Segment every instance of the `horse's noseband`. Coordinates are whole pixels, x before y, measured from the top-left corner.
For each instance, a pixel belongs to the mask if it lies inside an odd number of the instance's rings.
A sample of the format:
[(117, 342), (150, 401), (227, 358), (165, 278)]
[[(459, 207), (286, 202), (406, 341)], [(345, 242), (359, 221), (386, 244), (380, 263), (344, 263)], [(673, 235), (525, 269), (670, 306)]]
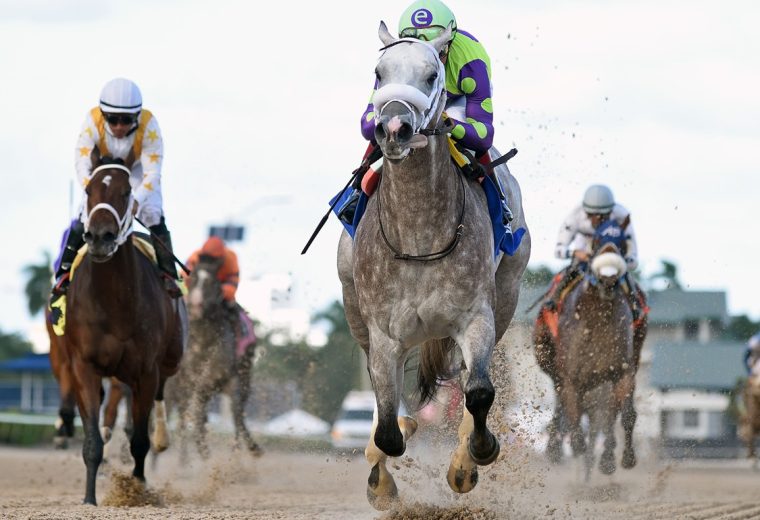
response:
[[(133, 209), (135, 200), (133, 194), (130, 192), (129, 200), (124, 214), (122, 217), (111, 204), (105, 203), (97, 203), (90, 211), (83, 214), (83, 221), (85, 232), (88, 232), (91, 219), (94, 213), (100, 210), (105, 210), (112, 214), (118, 226), (118, 233), (115, 242), (117, 247), (123, 244), (132, 231), (133, 225)], [(108, 169), (116, 169), (126, 173), (128, 177), (131, 175), (131, 170), (125, 166), (118, 164), (106, 164), (98, 167), (91, 173), (91, 178), (95, 176), (100, 171)]]

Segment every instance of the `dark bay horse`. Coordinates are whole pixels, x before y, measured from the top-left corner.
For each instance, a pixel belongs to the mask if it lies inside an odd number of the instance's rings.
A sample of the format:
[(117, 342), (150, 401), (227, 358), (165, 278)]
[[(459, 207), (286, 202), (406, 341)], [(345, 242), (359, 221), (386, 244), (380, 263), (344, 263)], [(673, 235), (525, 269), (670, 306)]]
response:
[[(352, 335), (368, 355), (368, 367), (377, 404), (371, 436), (365, 454), (371, 467), (367, 491), (369, 502), (378, 509), (388, 508), (397, 495), (396, 485), (386, 466), (387, 456), (398, 457), (404, 453), (407, 439), (414, 433), (417, 424), (411, 417), (397, 417), (402, 390), (405, 361), (416, 346), (420, 348), (418, 387), (423, 398), (431, 396), (441, 379), (458, 372), (465, 400), (458, 445), (452, 457), (447, 477), (450, 488), (459, 493), (469, 492), (477, 482), (477, 466), (491, 464), (499, 454), (499, 442), (485, 424), (496, 393), (488, 372), (492, 353), (515, 312), (521, 278), (531, 250), (528, 233), (515, 255), (494, 257), (494, 240), (483, 188), (476, 181), (464, 180), (452, 163), (446, 132), (440, 126), (445, 103), (444, 70), (438, 54), (452, 36), (450, 28), (430, 43), (412, 39), (396, 40), (381, 23), (379, 36), (386, 47), (376, 67), (378, 87), (373, 100), (377, 116), (376, 137), (384, 156), (382, 181), (370, 201), (353, 240), (344, 231), (338, 247), (338, 270), (342, 285), (346, 316)], [(504, 166), (496, 172), (507, 189), (515, 219), (511, 225), (526, 228), (519, 185)]]
[[(633, 399), (640, 353), (646, 333), (645, 317), (634, 327), (631, 309), (621, 281), (626, 272), (626, 264), (616, 245), (608, 243), (600, 246), (592, 257), (588, 271), (580, 282), (572, 288), (562, 302), (559, 312), (556, 340), (540, 321), (534, 336), (539, 366), (552, 377), (557, 393), (554, 416), (549, 429), (550, 438), (546, 453), (555, 461), (560, 460), (564, 421), (571, 437), (571, 445), (575, 456), (592, 449), (596, 432), (600, 429), (598, 417), (603, 418), (604, 423), (601, 427), (605, 436), (604, 450), (600, 462), (600, 470), (607, 475), (615, 471), (614, 450), (616, 446), (614, 426), (619, 413), (626, 437), (621, 466), (627, 469), (635, 466), (636, 460), (632, 439), (636, 416)], [(584, 412), (589, 415), (590, 429), (587, 439), (579, 423)], [(597, 388), (610, 383), (610, 391), (592, 394)], [(587, 464), (594, 459), (592, 453), (587, 456)]]
[[(205, 427), (208, 403), (217, 394), (223, 391), (231, 397), (236, 442), (242, 442), (246, 448), (256, 455), (261, 453), (260, 447), (253, 439), (245, 423), (245, 409), (249, 396), (254, 343), (247, 345), (244, 352), (237, 353), (236, 326), (240, 319), (240, 307), (228, 308), (223, 299), (221, 285), (216, 275), (224, 259), (201, 255), (189, 279), (187, 302), (189, 314), (189, 347), (178, 375), (168, 383), (167, 392), (173, 405), (178, 406), (180, 430), (189, 432), (194, 439), (199, 452), (204, 458), (208, 456)], [(183, 449), (185, 440), (183, 435)]]
[(747, 379), (742, 390), (742, 396), (743, 408), (740, 418), (740, 436), (747, 446), (747, 454), (748, 458), (753, 459), (754, 467), (758, 466), (755, 444), (757, 436), (760, 435), (760, 375), (753, 370)]
[(115, 377), (130, 387), (133, 396), (132, 405), (134, 428), (130, 441), (130, 450), (135, 462), (133, 476), (144, 482), (144, 459), (150, 447), (148, 431), (149, 416), (156, 400), (155, 446), (166, 446), (165, 410), (163, 406), (163, 393), (166, 380), (178, 370), (187, 336), (186, 312), (182, 300), (172, 300), (164, 289), (155, 266), (133, 246), (131, 235), (134, 201), (129, 181), (130, 169), (120, 161), (104, 160), (102, 165), (96, 165), (86, 189), (85, 224), (85, 240), (89, 248), (69, 286), (67, 298), (66, 329), (60, 345), (68, 357), (71, 378), (84, 428), (83, 455), (87, 470), (85, 503), (96, 505), (96, 475), (103, 456), (103, 440), (98, 427), (100, 407), (103, 399), (102, 377)]

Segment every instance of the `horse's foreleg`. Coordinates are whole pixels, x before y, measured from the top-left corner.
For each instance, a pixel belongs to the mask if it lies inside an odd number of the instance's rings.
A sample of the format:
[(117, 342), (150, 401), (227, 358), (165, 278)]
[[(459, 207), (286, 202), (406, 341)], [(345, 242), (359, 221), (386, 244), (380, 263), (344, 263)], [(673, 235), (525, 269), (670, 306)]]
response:
[(158, 372), (155, 368), (150, 372), (144, 375), (132, 389), (133, 433), (130, 442), (130, 451), (133, 457), (135, 464), (133, 472), (133, 476), (141, 481), (145, 481), (144, 467), (146, 455), (150, 449), (149, 428), (149, 420), (154, 399), (157, 393), (158, 381)]
[(401, 456), (404, 452), (407, 439), (415, 432), (417, 425), (413, 418), (398, 418), (398, 411), (403, 381), (403, 363), (397, 345), (384, 336), (371, 341), (368, 358), (370, 374), (376, 397), (376, 406), (373, 418), (373, 425), (369, 441), (364, 454), (372, 469), (368, 480), (367, 495), (370, 505), (380, 510), (388, 509), (397, 497), (397, 488), (393, 478), (386, 468), (385, 462), (388, 456)]
[(581, 412), (581, 406), (580, 397), (578, 394), (578, 390), (573, 382), (569, 381), (564, 381), (560, 389), (559, 396), (562, 401), (562, 408), (565, 414), (571, 438), (571, 446), (573, 451), (573, 455), (577, 456), (585, 452), (586, 448), (586, 444), (582, 430), (580, 426)]
[(495, 397), (495, 391), (488, 374), (490, 360), (495, 342), (495, 332), (493, 315), (489, 310), (474, 318), (464, 331), (455, 338), (461, 349), (466, 369), (467, 378), (464, 386), (465, 406), (473, 419), (473, 428), (469, 436), (468, 447), (470, 456), (477, 465), (488, 465), (496, 459), (500, 450), (499, 442), (493, 434), (487, 429), (487, 416)]
[(213, 392), (209, 379), (211, 375), (204, 371), (205, 378), (200, 379), (199, 386), (194, 389), (190, 397), (190, 401), (188, 405), (187, 419), (187, 425), (195, 442), (198, 451), (202, 458), (207, 459), (209, 456), (209, 449), (206, 442), (206, 430), (207, 408)]
[(154, 405), (154, 430), (151, 442), (154, 450), (158, 453), (165, 451), (169, 446), (169, 438), (167, 428), (167, 415), (164, 400), (164, 387), (167, 379), (162, 375), (160, 378), (155, 400)]
[(110, 378), (110, 387), (107, 401), (104, 410), (103, 426), (101, 430), (101, 434), (105, 444), (108, 443), (111, 438), (114, 427), (117, 419), (118, 411), (118, 406), (124, 394), (122, 383), (115, 378)]
[(101, 379), (92, 367), (80, 361), (74, 361), (73, 366), (73, 373), (77, 389), (77, 399), (84, 430), (83, 456), (86, 467), (86, 491), (84, 503), (96, 505), (96, 479), (98, 468), (103, 458), (103, 442), (98, 426), (101, 401)]
[[(615, 457), (614, 453), (617, 443), (615, 433), (615, 426), (618, 414), (620, 409), (614, 395), (608, 398), (605, 403), (599, 403), (601, 409), (605, 409), (605, 435), (604, 450), (600, 461), (599, 468), (602, 473), (608, 475), (612, 474), (616, 469)], [(595, 445), (591, 444), (589, 451), (593, 451)]]
[(636, 457), (633, 445), (633, 432), (637, 416), (634, 404), (635, 374), (628, 372), (615, 384), (614, 391), (614, 395), (616, 403), (616, 410), (621, 410), (621, 421), (624, 432), (624, 449), (621, 464), (623, 468), (628, 469), (633, 468), (636, 464)]
[(73, 382), (72, 366), (67, 362), (61, 365), (57, 374), (61, 399), (59, 411), (59, 416), (55, 423), (55, 427), (56, 431), (54, 439), (55, 448), (64, 449), (68, 447), (68, 443), (67, 438), (74, 437), (74, 427), (75, 409), (76, 401)]
[(463, 407), (463, 417), (458, 429), (458, 435), (459, 443), (452, 456), (449, 468), (447, 474), (447, 481), (451, 489), (458, 493), (466, 493), (472, 490), (476, 485), (478, 481), (478, 474), (477, 465), (470, 455), (469, 444), (469, 439), (474, 427), (474, 422), (473, 417), (466, 407)]
[[(365, 456), (371, 467), (370, 475), (368, 479), (367, 496), (369, 502), (377, 510), (388, 510), (398, 497), (398, 491), (393, 477), (388, 470), (386, 464), (388, 456), (376, 445), (374, 440), (378, 422), (378, 409), (376, 408), (373, 417), (373, 423), (370, 438), (365, 451)], [(397, 417), (397, 424), (405, 443), (413, 435), (417, 427), (416, 421), (409, 417)]]
[(546, 451), (547, 456), (550, 462), (557, 464), (561, 462), (562, 456), (563, 431), (562, 430), (562, 403), (559, 394), (559, 386), (555, 386), (555, 400), (553, 416), (547, 428), (548, 440)]
[(245, 409), (250, 392), (250, 379), (251, 359), (248, 357), (244, 357), (237, 362), (236, 376), (233, 381), (232, 396), (232, 411), (234, 423), (236, 440), (242, 437), (242, 439), (246, 447), (252, 454), (257, 456), (262, 453), (260, 446), (254, 441), (245, 423)]

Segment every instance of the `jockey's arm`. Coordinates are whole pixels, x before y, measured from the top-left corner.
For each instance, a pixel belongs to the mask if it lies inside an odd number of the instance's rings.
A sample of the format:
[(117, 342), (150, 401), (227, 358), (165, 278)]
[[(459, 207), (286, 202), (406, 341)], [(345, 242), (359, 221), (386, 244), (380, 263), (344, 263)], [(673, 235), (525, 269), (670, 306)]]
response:
[(631, 271), (636, 269), (638, 265), (638, 258), (637, 243), (635, 233), (632, 222), (630, 222), (626, 229), (626, 261), (628, 269)]
[(143, 177), (142, 184), (135, 189), (134, 194), (135, 200), (141, 207), (152, 191), (160, 190), (161, 176), (161, 169), (163, 157), (163, 142), (161, 132), (155, 117), (151, 117), (147, 124), (143, 140), (143, 145), (140, 160), (143, 172)]
[(465, 147), (474, 151), (479, 154), (487, 152), (492, 147), (494, 132), (491, 84), (487, 66), (484, 61), (477, 59), (465, 64), (458, 72), (457, 87), (465, 96), (465, 121), (449, 118), (452, 125), (451, 136)]
[(239, 281), (239, 268), (237, 256), (234, 252), (228, 249), (225, 255), (225, 261), (220, 271), (220, 277), (222, 291), (224, 300), (230, 302), (234, 302)]
[(578, 209), (576, 208), (572, 213), (567, 216), (561, 226), (559, 231), (555, 248), (555, 257), (561, 259), (569, 259), (573, 258), (573, 252), (575, 248), (571, 246), (579, 232)]
[(88, 113), (81, 129), (77, 142), (75, 152), (75, 167), (80, 188), (86, 187), (88, 181), (92, 170), (92, 161), (91, 154), (97, 143), (99, 138), (97, 127), (94, 123), (90, 114)]

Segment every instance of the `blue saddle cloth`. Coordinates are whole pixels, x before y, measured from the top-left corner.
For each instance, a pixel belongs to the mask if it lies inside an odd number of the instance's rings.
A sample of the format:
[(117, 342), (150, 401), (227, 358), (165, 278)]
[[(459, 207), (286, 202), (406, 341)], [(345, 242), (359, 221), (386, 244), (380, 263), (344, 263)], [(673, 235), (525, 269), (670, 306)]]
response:
[[(494, 239), (494, 258), (497, 258), (501, 251), (511, 257), (518, 250), (525, 232), (525, 228), (520, 228), (511, 232), (503, 223), (503, 212), (498, 190), (490, 179), (486, 177), (481, 184), (485, 191)], [(341, 222), (348, 233), (353, 238), (357, 227), (366, 209), (368, 198), (366, 194), (362, 192), (359, 199), (352, 224)], [(351, 194), (351, 190), (346, 190), (342, 195), (338, 194), (330, 200), (331, 206), (339, 196), (339, 199), (332, 210), (336, 214)]]

